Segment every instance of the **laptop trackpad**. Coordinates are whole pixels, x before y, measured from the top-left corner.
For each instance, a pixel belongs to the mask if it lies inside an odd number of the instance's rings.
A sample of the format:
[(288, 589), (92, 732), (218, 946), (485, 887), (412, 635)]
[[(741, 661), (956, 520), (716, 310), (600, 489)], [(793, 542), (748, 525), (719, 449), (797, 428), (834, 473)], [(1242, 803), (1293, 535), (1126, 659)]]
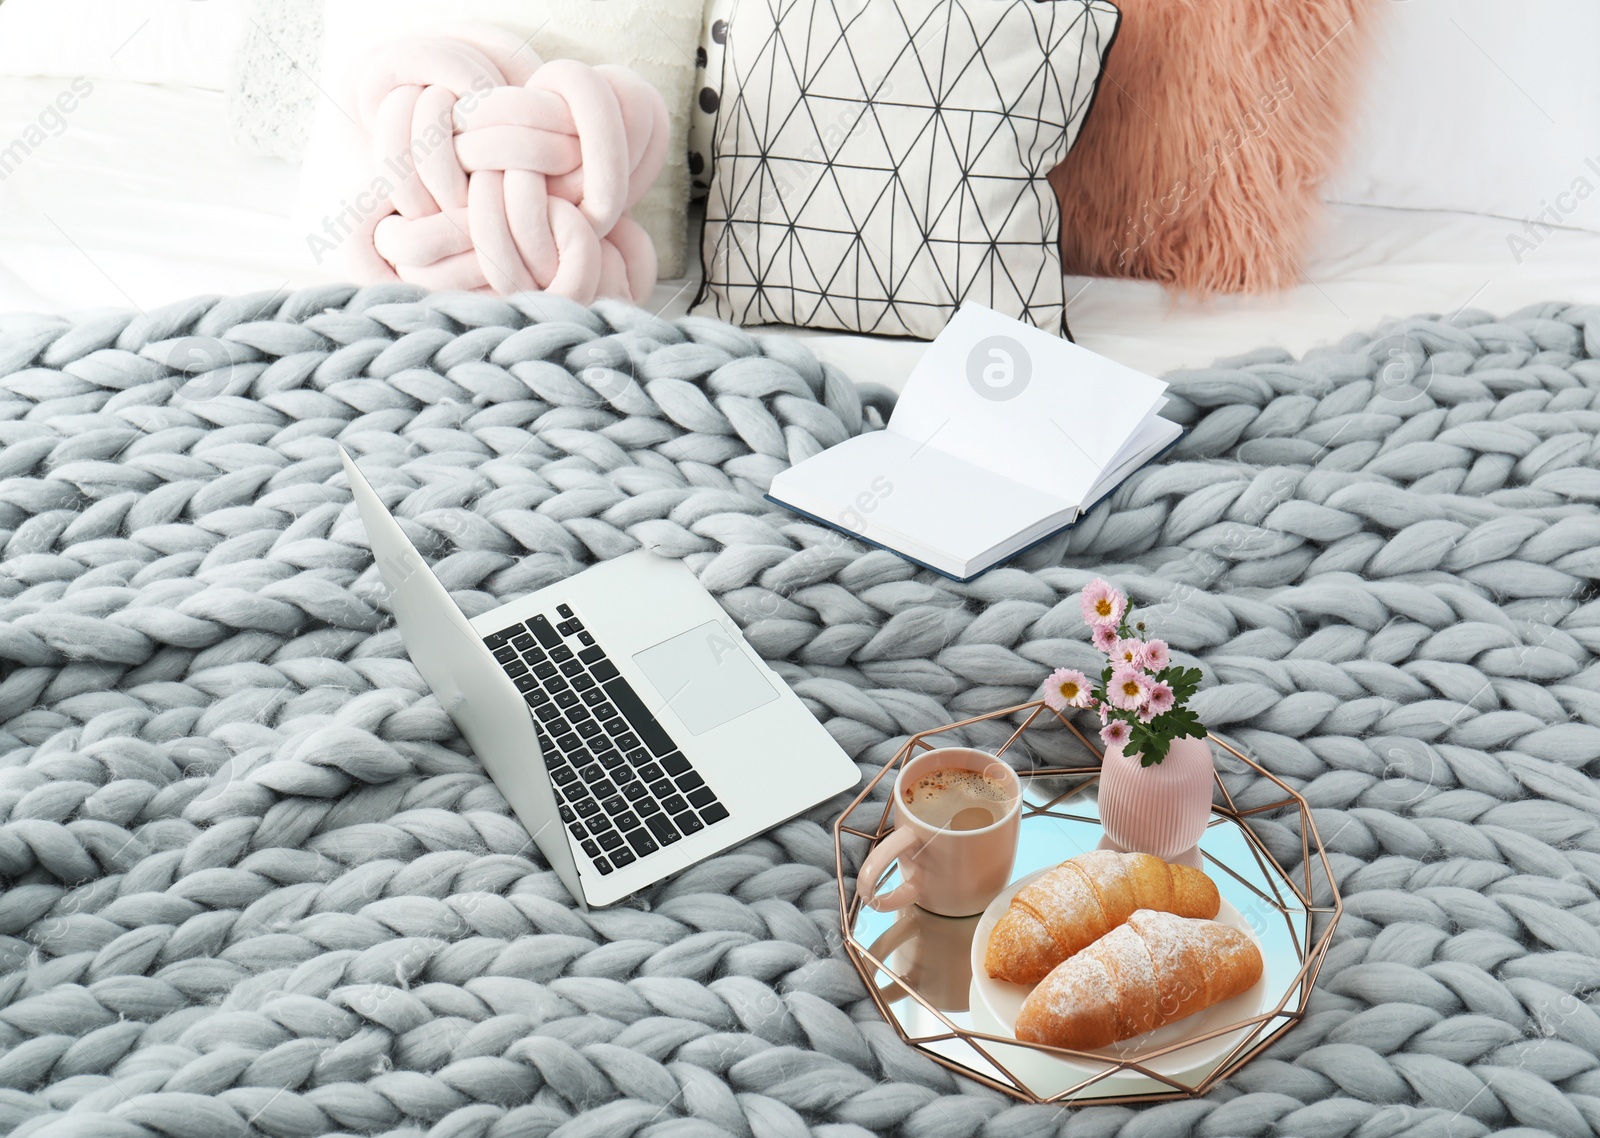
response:
[(636, 654), (634, 660), (661, 697), (693, 735), (699, 735), (779, 697), (775, 689), (750, 658), (747, 649), (734, 639), (722, 624), (713, 620)]

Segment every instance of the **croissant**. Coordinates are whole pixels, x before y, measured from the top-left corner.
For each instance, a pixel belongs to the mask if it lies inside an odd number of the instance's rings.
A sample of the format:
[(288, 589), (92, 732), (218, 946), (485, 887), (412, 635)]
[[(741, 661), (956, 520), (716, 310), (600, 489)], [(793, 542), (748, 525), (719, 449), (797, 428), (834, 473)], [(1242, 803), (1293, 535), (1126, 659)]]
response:
[(995, 927), (986, 949), (985, 964), (990, 977), (1017, 983), (1037, 983), (1060, 963), (1126, 921), (1138, 909), (1169, 911), (1185, 917), (1214, 918), (1220, 909), (1220, 896), (1214, 883), (1201, 871), (1185, 866), (1171, 865), (1149, 854), (1095, 851), (1072, 858), (1019, 891)]
[(1140, 1035), (1244, 992), (1259, 980), (1264, 964), (1255, 943), (1240, 930), (1208, 920), (1190, 919), (1163, 912), (1140, 910), (1119, 926), (1056, 968), (1025, 998), (1014, 1029), (1019, 1040), (1087, 1051)]

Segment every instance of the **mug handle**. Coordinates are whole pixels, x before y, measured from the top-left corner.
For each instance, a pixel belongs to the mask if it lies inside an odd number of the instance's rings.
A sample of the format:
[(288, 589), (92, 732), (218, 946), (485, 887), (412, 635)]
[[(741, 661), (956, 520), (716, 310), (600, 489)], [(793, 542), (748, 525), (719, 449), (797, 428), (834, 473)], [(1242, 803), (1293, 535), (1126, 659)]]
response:
[(914, 902), (918, 891), (912, 882), (907, 881), (888, 893), (880, 896), (875, 891), (892, 862), (899, 858), (915, 844), (917, 836), (907, 828), (899, 827), (873, 849), (863, 864), (856, 881), (856, 892), (868, 906), (877, 911), (886, 912), (905, 908)]

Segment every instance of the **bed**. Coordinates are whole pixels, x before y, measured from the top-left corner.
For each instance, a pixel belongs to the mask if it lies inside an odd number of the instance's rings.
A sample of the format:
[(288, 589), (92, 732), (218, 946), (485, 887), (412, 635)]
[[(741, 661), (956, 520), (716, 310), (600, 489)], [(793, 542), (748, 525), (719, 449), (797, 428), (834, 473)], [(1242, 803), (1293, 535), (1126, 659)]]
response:
[[(588, 310), (338, 287), (291, 220), (297, 167), (234, 148), (220, 92), (100, 80), (60, 131), (0, 157), (0, 534), (0, 1059), (0, 1132), (37, 1138), (90, 1135), (728, 1135), (1384, 1134), (1593, 1133), (1600, 1125), (1593, 991), (1600, 985), (1593, 882), (1600, 879), (1600, 694), (1596, 482), (1600, 232), (1555, 227), (1517, 254), (1520, 218), (1332, 203), (1303, 284), (1282, 295), (1186, 303), (1142, 282), (1069, 278), (1069, 321), (1081, 344), (1171, 381), (1189, 448), (1134, 478), (1072, 536), (1069, 550), (956, 585), (767, 508), (742, 480), (866, 425), (858, 393), (773, 336), (766, 356), (736, 328), (672, 326), (616, 304)], [(1348, 908), (1306, 1023), (1210, 1096), (1141, 1110), (1019, 1107), (914, 1055), (876, 1014), (838, 952), (838, 896), (825, 809), (700, 865), (633, 905), (576, 913), (386, 627), (368, 550), (337, 483), (336, 437), (390, 476), (395, 506), (464, 607), (487, 606), (637, 541), (689, 561), (865, 772), (876, 769), (911, 732), (1030, 698), (1048, 668), (1082, 647), (1076, 595), (1101, 572), (1128, 584), (1214, 679), (1203, 713), (1308, 795), (1334, 856)], [(519, 329), (503, 367), (559, 355), (573, 336), (642, 335), (696, 362), (674, 410), (645, 402), (621, 454), (593, 392), (547, 368), (533, 397), (489, 368), (420, 366), (398, 340), (442, 322), (452, 338)], [(245, 324), (241, 376), (274, 370), (271, 391), (190, 400), (164, 345), (175, 327)], [(1454, 364), (1415, 399), (1347, 398), (1383, 365), (1362, 334), (1417, 313), (1415, 339)], [(851, 379), (900, 387), (926, 346), (917, 342), (784, 330)], [(23, 137), (62, 81), (0, 77), (0, 141)], [(711, 374), (731, 362), (752, 434), (770, 453), (731, 438), (706, 394)], [(648, 307), (668, 319), (685, 312), (697, 282), (661, 281)], [(271, 327), (229, 297), (286, 297)], [(126, 313), (212, 296), (163, 322)], [(550, 314), (563, 326), (542, 349), (528, 325)], [(508, 498), (538, 529), (501, 525)]]

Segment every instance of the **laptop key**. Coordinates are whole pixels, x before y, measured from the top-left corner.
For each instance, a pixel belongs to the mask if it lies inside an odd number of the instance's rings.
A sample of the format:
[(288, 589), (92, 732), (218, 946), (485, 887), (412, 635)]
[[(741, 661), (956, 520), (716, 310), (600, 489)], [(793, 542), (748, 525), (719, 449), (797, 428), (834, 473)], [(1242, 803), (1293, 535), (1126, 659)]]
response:
[(677, 786), (684, 791), (689, 791), (705, 785), (703, 779), (698, 773), (691, 770), (677, 778)]
[[(648, 783), (653, 783), (664, 778), (664, 773), (660, 767), (652, 762), (635, 768), (640, 778)], [(664, 794), (673, 793), (670, 785), (660, 793)]]
[(635, 803), (635, 809), (642, 815), (648, 816), (661, 812), (662, 808), (658, 802), (652, 798), (647, 797), (640, 800)]
[(574, 613), (570, 604), (560, 604), (557, 609), (558, 615), (565, 619), (573, 617)]
[(638, 817), (631, 812), (625, 812), (614, 817), (617, 829), (625, 833), (630, 830), (640, 825)]
[[(558, 671), (554, 664), (547, 662), (543, 662), (533, 666), (532, 672), (541, 679), (547, 680), (556, 675)], [(527, 665), (522, 665), (524, 671), (527, 671)]]
[(618, 772), (626, 769), (626, 762), (621, 753), (613, 750), (599, 754), (599, 760), (614, 776)]
[(511, 637), (510, 643), (520, 651), (524, 651), (535, 645), (535, 640), (533, 636), (525, 631), (519, 631)]
[(629, 732), (625, 732), (619, 735), (614, 735), (617, 741), (619, 746), (625, 750), (629, 750), (641, 747), (641, 741), (636, 734)]
[(581, 623), (575, 619), (571, 619), (563, 622), (557, 626), (558, 630), (563, 636), (570, 637), (574, 636), (583, 629)]
[(595, 783), (605, 777), (604, 772), (597, 763), (589, 763), (577, 771), (579, 775), (586, 783)]
[(504, 671), (514, 679), (520, 676), (527, 674), (529, 670), (527, 665), (517, 658), (503, 665)]
[(687, 796), (690, 802), (697, 807), (706, 807), (717, 801), (715, 794), (709, 787), (702, 787), (689, 791)]
[[(614, 737), (620, 736), (628, 733), (626, 722), (617, 715), (604, 720), (605, 729)], [(603, 714), (602, 710), (597, 708), (596, 712), (597, 716)]]
[(546, 653), (535, 643), (530, 643), (530, 646), (521, 652), (521, 657), (529, 666), (548, 661)]
[(659, 798), (664, 799), (674, 794), (675, 789), (671, 781), (665, 778), (660, 778), (650, 783), (649, 788), (652, 794)]
[(596, 677), (604, 682), (610, 680), (620, 675), (614, 664), (606, 659), (591, 665), (591, 670)]
[(726, 807), (719, 802), (714, 802), (700, 811), (706, 823), (715, 823), (727, 817), (729, 813)]
[(602, 689), (596, 688), (583, 691), (582, 698), (584, 702), (592, 707), (602, 704), (606, 702), (606, 696)]
[(573, 781), (578, 777), (576, 771), (569, 765), (563, 764), (551, 770), (551, 777), (558, 785), (564, 785)]
[(583, 852), (592, 860), (600, 856), (601, 848), (595, 841), (585, 839), (580, 844)]
[(598, 812), (601, 808), (599, 802), (590, 796), (576, 802), (573, 807), (580, 816), (586, 818)]
[(661, 803), (662, 807), (669, 813), (676, 815), (684, 812), (689, 809), (687, 801), (681, 795), (672, 795), (662, 798)]
[(561, 644), (561, 637), (546, 617), (541, 614), (534, 617), (527, 622), (527, 627), (539, 640), (547, 648)]
[(566, 679), (558, 675), (545, 679), (545, 685), (546, 689), (553, 694), (556, 694), (570, 690)]
[(508, 646), (495, 649), (494, 654), (496, 660), (502, 664), (507, 664), (517, 659), (519, 655), (515, 648)]
[(593, 635), (586, 631), (579, 633), (579, 640), (581, 644), (588, 645), (592, 645), (595, 643)]
[(590, 836), (590, 832), (581, 821), (574, 821), (567, 827), (573, 836), (581, 840)]
[(547, 722), (560, 716), (560, 709), (555, 703), (544, 703), (534, 709), (535, 713), (541, 721)]
[(582, 674), (572, 677), (571, 681), (573, 688), (580, 691), (586, 691), (595, 687), (596, 683), (593, 677), (587, 674)]
[(601, 805), (607, 814), (614, 816), (624, 811), (626, 800), (619, 794), (614, 794), (601, 801)]
[(568, 660), (560, 664), (560, 669), (563, 674), (570, 678), (584, 673), (583, 665), (578, 660)]
[(670, 820), (664, 815), (657, 815), (647, 819), (647, 825), (657, 840), (663, 845), (668, 845), (680, 840), (681, 836)]
[(592, 664), (606, 659), (606, 655), (603, 649), (597, 646), (582, 649), (578, 654), (579, 658), (586, 664)]
[[(673, 744), (671, 738), (645, 706), (630, 684), (621, 677), (605, 681), (604, 687), (623, 714), (655, 754), (664, 755), (677, 749)], [(611, 665), (603, 663), (594, 666), (594, 672), (598, 676), (602, 668)]]
[(565, 708), (570, 708), (579, 704), (580, 700), (576, 693), (569, 690), (557, 691), (554, 697), (558, 707)]
[[(622, 722), (615, 707), (608, 702), (600, 702), (595, 704), (594, 711), (597, 718), (603, 721), (609, 721), (616, 718), (619, 723)], [(617, 729), (618, 731), (625, 730), (625, 723), (623, 727)]]
[(622, 868), (634, 862), (636, 858), (632, 851), (624, 845), (617, 848), (608, 855), (613, 863), (617, 868)]
[(626, 753), (630, 763), (637, 769), (647, 765), (651, 763), (651, 758), (648, 752), (642, 748), (640, 748)]
[(597, 839), (601, 847), (606, 850), (611, 850), (622, 844), (624, 840), (621, 834), (615, 830), (608, 830)]
[(686, 811), (674, 816), (674, 821), (685, 835), (694, 833), (704, 828), (704, 824), (693, 811)]
[(598, 871), (603, 875), (607, 875), (612, 872), (614, 868), (610, 861), (606, 856), (602, 856), (593, 859), (593, 863)]
[(564, 822), (571, 822), (576, 819), (576, 815), (571, 806), (563, 804), (559, 810), (560, 816)]
[[(591, 784), (591, 791), (597, 798), (606, 799), (618, 795), (617, 787), (608, 779), (603, 777)], [(616, 810), (608, 807), (607, 813), (615, 815)]]
[(514, 678), (514, 683), (520, 692), (525, 693), (539, 689), (539, 685), (538, 681), (535, 677), (528, 675), (520, 675)]
[(564, 645), (551, 648), (549, 653), (550, 659), (558, 663), (572, 660), (573, 656), (572, 650)]
[(559, 716), (544, 721), (545, 730), (554, 738), (571, 732), (571, 727), (567, 720)]
[(623, 794), (630, 800), (635, 802), (649, 793), (644, 784), (636, 780), (626, 784), (622, 788)]
[(678, 776), (691, 771), (691, 764), (679, 753), (675, 752), (662, 758), (660, 762), (669, 775)]
[(628, 842), (639, 856), (643, 856), (656, 851), (659, 847), (648, 832), (641, 827), (632, 831), (626, 835)]
[(483, 638), (483, 643), (492, 651), (498, 649), (508, 642), (512, 634), (516, 631), (515, 626), (513, 629), (505, 630), (491, 634)]

